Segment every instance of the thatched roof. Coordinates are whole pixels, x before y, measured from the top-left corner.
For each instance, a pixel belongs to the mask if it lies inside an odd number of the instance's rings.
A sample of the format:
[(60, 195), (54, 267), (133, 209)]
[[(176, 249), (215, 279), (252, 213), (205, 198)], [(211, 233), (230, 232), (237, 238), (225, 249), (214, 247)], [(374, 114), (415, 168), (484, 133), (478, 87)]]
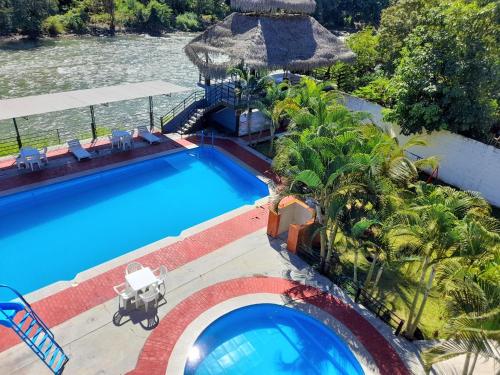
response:
[(290, 13), (297, 13), (310, 14), (314, 13), (316, 6), (316, 0), (231, 0), (231, 5), (232, 9), (243, 12), (249, 12), (268, 13), (280, 10)]
[[(225, 76), (228, 68), (244, 62), (249, 69), (282, 69), (294, 71), (309, 71), (322, 66), (328, 66), (337, 61), (352, 61), (355, 56), (342, 41), (331, 33), (312, 17), (305, 15), (285, 15), (281, 16), (261, 15), (253, 15), (234, 13), (221, 22), (209, 28), (202, 34), (193, 39), (185, 48), (186, 54), (202, 73), (215, 78)], [(220, 61), (220, 57), (225, 57), (225, 61)]]

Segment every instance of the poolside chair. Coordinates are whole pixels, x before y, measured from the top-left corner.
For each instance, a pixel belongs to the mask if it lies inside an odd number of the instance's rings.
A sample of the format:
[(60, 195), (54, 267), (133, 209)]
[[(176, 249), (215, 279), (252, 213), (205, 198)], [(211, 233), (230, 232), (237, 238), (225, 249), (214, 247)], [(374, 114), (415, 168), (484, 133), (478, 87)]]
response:
[(145, 292), (139, 295), (140, 298), (143, 302), (145, 306), (145, 310), (147, 313), (148, 309), (148, 306), (150, 302), (154, 301), (154, 306), (156, 306), (159, 294), (160, 293), (158, 288), (157, 285), (153, 285)]
[(146, 126), (137, 126), (138, 136), (149, 143), (149, 144), (160, 143), (160, 138), (153, 134), (148, 130)]
[[(122, 305), (122, 301), (125, 303), (124, 308), (128, 307), (127, 306), (127, 302), (135, 296), (134, 292), (127, 283), (123, 283), (121, 284), (113, 287), (114, 291), (116, 292), (119, 297), (119, 306), (121, 309)], [(136, 304), (137, 306), (137, 302), (136, 300)]]
[(110, 142), (112, 146), (112, 149), (116, 147), (115, 146), (118, 148), (120, 148), (121, 141), (121, 137), (120, 137), (116, 135), (112, 134), (113, 135), (108, 136)]
[(40, 170), (42, 166), (42, 161), (40, 155), (35, 155), (33, 156), (27, 156), (25, 159), (27, 163), (30, 167), (33, 172), (34, 170), (34, 166), (37, 165)]
[(162, 285), (163, 287), (163, 295), (166, 291), (166, 280), (168, 271), (166, 267), (162, 265), (157, 270), (156, 268), (153, 272), (156, 277), (157, 277), (158, 281), (158, 286), (160, 289)]
[(42, 151), (40, 153), (40, 159), (43, 163), (48, 164), (47, 153), (47, 147), (44, 147)]
[(75, 139), (73, 140), (68, 141), (68, 146), (69, 150), (75, 157), (79, 162), (83, 159), (90, 159), (91, 155), (87, 150), (83, 148), (79, 140)]
[(133, 263), (129, 263), (126, 268), (126, 274), (129, 274), (137, 271), (143, 268), (142, 264), (141, 264), (137, 262), (131, 262)]
[(25, 168), (23, 169), (27, 168), (27, 162), (25, 157), (21, 155), (19, 155), (16, 159), (16, 165), (18, 169)]

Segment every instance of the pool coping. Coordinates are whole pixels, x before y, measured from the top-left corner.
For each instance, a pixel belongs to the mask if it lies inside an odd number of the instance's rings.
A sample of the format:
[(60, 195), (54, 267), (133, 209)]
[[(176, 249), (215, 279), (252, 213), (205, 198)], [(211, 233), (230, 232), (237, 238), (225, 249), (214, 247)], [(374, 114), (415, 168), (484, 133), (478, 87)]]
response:
[[(236, 297), (226, 300), (208, 309), (191, 322), (178, 339), (173, 349), (165, 374), (170, 375), (183, 375), (186, 364), (189, 351), (204, 330), (222, 316), (240, 308), (258, 304), (274, 304), (282, 306), (286, 306), (290, 305), (279, 295), (270, 293), (256, 293)], [(322, 323), (341, 339), (353, 354), (363, 370), (364, 374), (380, 375), (379, 369), (375, 366), (371, 355), (350, 330), (333, 316), (322, 310), (318, 307), (303, 301), (298, 301), (292, 308), (302, 312), (318, 320)], [(329, 324), (324, 324), (326, 320)]]

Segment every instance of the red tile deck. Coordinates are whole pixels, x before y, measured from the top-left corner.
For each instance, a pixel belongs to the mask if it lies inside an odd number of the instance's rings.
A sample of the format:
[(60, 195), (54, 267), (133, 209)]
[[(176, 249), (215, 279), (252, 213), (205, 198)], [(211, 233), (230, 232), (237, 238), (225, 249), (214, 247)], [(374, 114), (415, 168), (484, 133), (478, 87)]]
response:
[(338, 299), (313, 287), (306, 286), (281, 278), (254, 277), (230, 280), (213, 285), (193, 294), (176, 306), (161, 320), (159, 324), (147, 339), (139, 358), (135, 369), (128, 374), (137, 375), (161, 375), (165, 374), (170, 357), (176, 343), (190, 323), (206, 310), (228, 299), (244, 295), (259, 293), (269, 293), (285, 295), (294, 299), (308, 303), (320, 308), (331, 315), (347, 327), (372, 356), (382, 375), (410, 375), (409, 371), (395, 350), (373, 326), (350, 306)]
[[(161, 144), (144, 147), (136, 148), (126, 151), (98, 157), (87, 161), (80, 162), (72, 161), (59, 166), (46, 168), (32, 172), (19, 174), (0, 179), (0, 191), (4, 191), (47, 181), (57, 178), (88, 171), (123, 162), (129, 161), (146, 156), (171, 150), (185, 148), (186, 146), (199, 143), (199, 138), (194, 136), (189, 138), (174, 140), (164, 137)], [(270, 171), (270, 167), (269, 163), (248, 151), (230, 139), (219, 139), (215, 138), (214, 144), (222, 148), (267, 177), (277, 181), (276, 175)], [(53, 151), (48, 154), (49, 160), (70, 156), (67, 149), (62, 149)], [(4, 169), (12, 169), (16, 168), (14, 159), (0, 162), (0, 170)], [(101, 141), (92, 145), (92, 150), (98, 150), (109, 148), (109, 143)]]
[[(147, 266), (155, 268), (162, 264), (171, 270), (181, 266), (243, 237), (265, 227), (267, 223), (267, 209), (260, 207), (251, 210), (231, 219), (142, 257), (136, 260)], [(71, 287), (36, 302), (32, 305), (37, 312), (49, 327), (54, 327), (90, 309), (115, 297), (112, 286), (120, 284), (123, 280), (125, 264), (88, 280), (75, 287)], [(256, 156), (230, 140), (216, 140), (216, 144), (240, 159), (245, 163), (261, 173), (268, 173), (269, 165)], [(0, 326), (0, 352), (4, 351), (20, 341), (11, 331)], [(164, 151), (164, 147), (178, 148), (187, 146), (197, 140), (193, 138), (189, 140), (183, 140), (149, 148), (143, 148), (147, 151), (152, 150), (156, 152)], [(134, 159), (125, 152), (115, 155), (124, 160)], [(77, 163), (78, 167), (86, 168), (92, 161), (85, 163)], [(136, 157), (143, 156), (141, 148), (141, 153), (133, 150), (132, 154)], [(101, 166), (106, 163), (96, 158), (95, 162)]]

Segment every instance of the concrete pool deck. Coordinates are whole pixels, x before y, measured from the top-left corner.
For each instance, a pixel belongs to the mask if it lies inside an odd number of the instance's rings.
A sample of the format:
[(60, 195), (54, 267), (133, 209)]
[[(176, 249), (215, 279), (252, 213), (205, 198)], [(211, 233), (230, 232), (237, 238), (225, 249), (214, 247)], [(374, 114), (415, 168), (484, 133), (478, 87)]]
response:
[[(264, 230), (267, 223), (267, 208), (265, 199), (252, 206), (246, 206), (189, 229), (180, 236), (155, 243), (82, 273), (74, 281), (57, 283), (27, 296), (33, 307), (52, 329), (58, 341), (70, 357), (65, 374), (182, 374), (188, 347), (207, 325), (219, 316), (236, 308), (253, 303), (268, 302), (284, 304), (308, 312), (328, 325), (347, 342), (367, 373), (396, 374), (423, 373), (415, 346), (393, 335), (392, 330), (362, 307), (355, 304), (339, 289), (334, 287), (327, 293), (328, 280), (318, 276), (313, 285), (304, 285), (290, 279), (291, 271), (298, 272), (307, 265), (299, 258), (282, 251), (281, 240), (270, 240)], [(152, 268), (164, 265), (169, 269), (165, 299), (161, 300), (157, 310), (124, 312), (118, 309), (118, 301), (112, 287), (123, 282), (125, 265), (134, 259)], [(39, 374), (50, 373), (34, 354), (9, 331), (0, 326), (0, 372), (12, 374)], [(262, 176), (274, 179), (267, 162), (245, 147), (226, 139), (216, 139), (216, 145)], [(174, 149), (194, 147), (195, 137), (188, 140), (169, 140), (162, 146), (155, 146), (125, 157), (131, 160)], [(96, 167), (72, 172), (71, 177), (103, 167), (116, 166), (117, 161), (111, 162), (103, 157)], [(35, 184), (54, 181), (48, 178), (33, 182)]]

